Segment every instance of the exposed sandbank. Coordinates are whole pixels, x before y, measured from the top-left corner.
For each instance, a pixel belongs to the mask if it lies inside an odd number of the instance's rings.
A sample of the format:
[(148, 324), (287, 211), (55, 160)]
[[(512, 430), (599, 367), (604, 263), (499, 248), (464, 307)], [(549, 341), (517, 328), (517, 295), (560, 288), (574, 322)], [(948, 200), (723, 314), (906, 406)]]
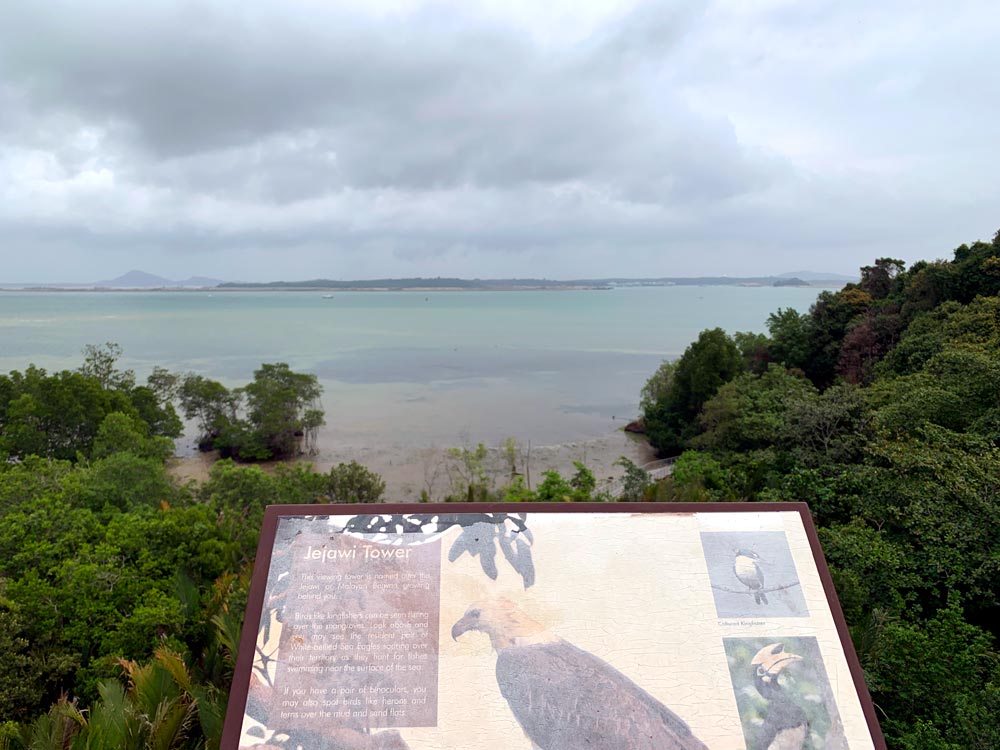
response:
[[(382, 476), (386, 483), (386, 500), (390, 502), (415, 502), (424, 490), (434, 500), (441, 500), (449, 491), (453, 482), (449, 472), (448, 446), (431, 445), (423, 447), (386, 445), (323, 449), (315, 456), (305, 456), (297, 460), (311, 464), (316, 470), (324, 473), (339, 463), (354, 460)], [(575, 460), (585, 464), (594, 474), (600, 486), (622, 475), (622, 468), (614, 463), (623, 456), (640, 465), (655, 459), (654, 453), (645, 440), (616, 430), (603, 437), (553, 445), (531, 446), (529, 455), (527, 444), (519, 444), (517, 470), (525, 476), (530, 468), (531, 483), (534, 488), (541, 482), (545, 471), (554, 469), (567, 478), (573, 475)], [(206, 481), (215, 458), (214, 454), (199, 454), (171, 459), (169, 473), (180, 481)], [(488, 445), (487, 471), (498, 487), (505, 484), (509, 476), (509, 463), (498, 445)], [(273, 470), (276, 463), (261, 464), (265, 470)]]

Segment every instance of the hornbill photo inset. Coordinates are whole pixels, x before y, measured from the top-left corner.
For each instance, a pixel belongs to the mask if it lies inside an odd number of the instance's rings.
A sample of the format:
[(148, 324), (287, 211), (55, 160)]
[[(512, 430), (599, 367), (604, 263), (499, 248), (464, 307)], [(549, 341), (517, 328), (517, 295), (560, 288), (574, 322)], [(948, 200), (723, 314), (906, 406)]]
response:
[(803, 661), (803, 657), (787, 651), (781, 643), (774, 643), (761, 648), (751, 661), (754, 688), (768, 702), (760, 737), (759, 750), (800, 750), (804, 747), (809, 730), (809, 724), (804, 710), (788, 693), (779, 680), (784, 670), (790, 666)]

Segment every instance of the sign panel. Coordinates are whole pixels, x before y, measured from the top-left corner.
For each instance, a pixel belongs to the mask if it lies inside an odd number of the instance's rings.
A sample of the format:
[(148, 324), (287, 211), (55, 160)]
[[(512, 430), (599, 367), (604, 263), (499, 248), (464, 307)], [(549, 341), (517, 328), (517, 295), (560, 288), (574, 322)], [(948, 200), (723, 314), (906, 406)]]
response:
[(498, 504), (429, 506), (271, 506), (266, 514), (223, 739), (223, 749), (434, 750), (523, 747), (544, 750), (749, 750), (769, 747), (848, 750), (885, 747), (805, 504), (651, 504), (589, 505)]

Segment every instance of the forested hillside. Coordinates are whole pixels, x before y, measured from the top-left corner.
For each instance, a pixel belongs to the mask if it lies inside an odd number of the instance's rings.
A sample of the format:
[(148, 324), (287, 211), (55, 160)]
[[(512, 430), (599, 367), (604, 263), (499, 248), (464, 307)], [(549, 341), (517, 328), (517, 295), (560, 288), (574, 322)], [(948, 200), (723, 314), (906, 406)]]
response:
[(0, 662), (0, 747), (64, 748), (72, 745), (103, 748), (217, 746), (263, 508), (269, 503), (378, 501), (385, 487), (379, 478), (353, 462), (319, 475), (306, 465), (281, 465), (273, 472), (219, 460), (206, 483), (180, 486), (168, 475), (166, 463), (181, 429), (174, 402), (197, 422), (201, 444), (245, 461), (294, 454), (296, 441), (305, 446), (323, 414), (313, 407), (318, 390), (314, 376), (293, 373), (284, 363), (262, 365), (249, 385), (233, 390), (195, 375), (180, 376), (157, 368), (142, 386), (131, 372), (117, 369), (117, 345), (89, 346), (78, 370), (49, 373), (33, 366), (0, 377)]
[(650, 499), (686, 501), (718, 500), (805, 501), (810, 505), (890, 748), (1000, 748), (1000, 671), (997, 651), (1000, 611), (1000, 231), (991, 242), (958, 247), (951, 261), (921, 262), (908, 269), (898, 260), (884, 258), (861, 270), (861, 281), (836, 292), (822, 292), (808, 313), (780, 309), (770, 316), (767, 337), (705, 330), (677, 361), (663, 364), (643, 392), (644, 420), (649, 438), (663, 455), (679, 455), (671, 478), (649, 491)]
[[(679, 455), (672, 477), (656, 485), (628, 464), (621, 500), (806, 501), (812, 510), (890, 747), (908, 749), (1000, 748), (1000, 663), (996, 654), (1000, 605), (1000, 232), (992, 242), (959, 247), (952, 260), (905, 265), (889, 258), (862, 269), (861, 282), (820, 295), (810, 311), (778, 310), (769, 318), (768, 335), (704, 331), (679, 359), (654, 373), (641, 396), (647, 435), (664, 455)], [(314, 380), (279, 365), (263, 365), (250, 385), (232, 391), (213, 381), (156, 370), (144, 385), (116, 366), (116, 347), (89, 347), (79, 370), (51, 373), (32, 367), (0, 377), (0, 671), (0, 747), (217, 748), (263, 508), (272, 503), (380, 501), (385, 491), (380, 478), (353, 462), (319, 474), (304, 464), (285, 464), (270, 472), (226, 459), (216, 464), (207, 483), (179, 486), (166, 471), (172, 438), (181, 430), (176, 407), (196, 422), (202, 444), (243, 461), (296, 454), (322, 419)], [(511, 466), (509, 483), (498, 487), (484, 473), (485, 448), (454, 450), (452, 500), (609, 501), (584, 465), (568, 480), (551, 471), (531, 489)]]

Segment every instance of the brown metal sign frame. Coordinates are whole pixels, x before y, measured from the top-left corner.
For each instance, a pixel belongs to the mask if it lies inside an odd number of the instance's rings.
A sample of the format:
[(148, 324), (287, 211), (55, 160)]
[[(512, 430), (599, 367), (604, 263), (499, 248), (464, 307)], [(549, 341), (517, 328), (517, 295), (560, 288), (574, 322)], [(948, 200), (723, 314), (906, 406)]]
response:
[(736, 503), (631, 503), (603, 504), (581, 503), (516, 503), (392, 504), (351, 504), (274, 505), (266, 508), (256, 559), (221, 742), (221, 750), (237, 750), (249, 690), (259, 623), (263, 609), (269, 570), (279, 519), (288, 517), (435, 514), (493, 514), (497, 513), (556, 514), (633, 514), (649, 513), (682, 515), (711, 513), (772, 512), (793, 512), (800, 515), (813, 557), (875, 750), (885, 750), (886, 745), (863, 674), (807, 504), (803, 503)]

